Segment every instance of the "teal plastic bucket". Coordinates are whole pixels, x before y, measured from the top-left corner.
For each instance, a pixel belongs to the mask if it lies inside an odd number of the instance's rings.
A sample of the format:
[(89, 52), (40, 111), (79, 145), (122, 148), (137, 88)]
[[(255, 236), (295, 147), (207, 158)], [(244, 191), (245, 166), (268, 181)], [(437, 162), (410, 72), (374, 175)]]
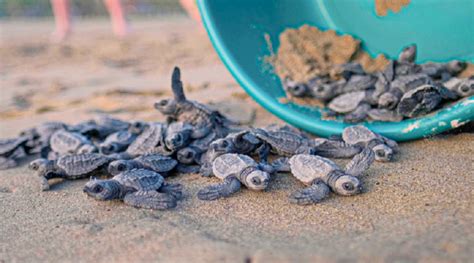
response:
[[(321, 109), (313, 107), (305, 107), (290, 103), (282, 104), (277, 99), (285, 96), (279, 78), (269, 70), (264, 59), (270, 52), (264, 36), (268, 34), (275, 49), (279, 46), (278, 35), (288, 28), (297, 28), (305, 24), (324, 29), (333, 29), (340, 33), (350, 34), (362, 40), (364, 49), (374, 56), (382, 53), (393, 59), (405, 45), (416, 43), (418, 48), (417, 62), (436, 61), (441, 62), (455, 59), (474, 62), (474, 0), (421, 0), (413, 1), (396, 14), (389, 12), (388, 16), (380, 17), (375, 14), (375, 0), (239, 0), (235, 1), (221, 0), (198, 0), (198, 4), (204, 24), (212, 42), (220, 57), (234, 77), (250, 96), (265, 108), (288, 123), (320, 136), (327, 136), (340, 133), (348, 124), (335, 120), (321, 120)], [(369, 128), (390, 138), (400, 141), (410, 140), (425, 137), (457, 127), (474, 119), (474, 95), (434, 113), (420, 118), (405, 120), (397, 123), (383, 122), (368, 122), (363, 124)]]

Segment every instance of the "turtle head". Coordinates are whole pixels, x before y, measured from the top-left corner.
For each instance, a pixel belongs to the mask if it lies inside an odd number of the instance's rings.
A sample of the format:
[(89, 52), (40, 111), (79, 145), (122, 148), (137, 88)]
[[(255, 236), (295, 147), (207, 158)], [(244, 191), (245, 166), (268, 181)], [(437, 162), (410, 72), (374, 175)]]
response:
[(388, 92), (386, 92), (380, 96), (378, 100), (378, 104), (383, 108), (385, 108), (392, 109), (396, 107), (399, 101), (399, 97), (392, 93)]
[(120, 151), (120, 148), (118, 144), (114, 143), (110, 143), (106, 144), (101, 144), (99, 147), (100, 154), (101, 153), (107, 155), (114, 153), (116, 153)]
[(115, 199), (120, 197), (120, 186), (117, 181), (111, 180), (102, 180), (92, 179), (84, 186), (83, 190), (86, 194), (96, 199), (101, 200), (108, 200)]
[(177, 160), (181, 163), (186, 164), (190, 164), (194, 163), (197, 158), (198, 154), (198, 150), (193, 147), (187, 147), (182, 149), (177, 152)]
[(398, 60), (400, 62), (407, 62), (412, 63), (416, 60), (417, 50), (417, 46), (414, 44), (403, 48), (403, 49), (399, 55)]
[(133, 170), (131, 169), (138, 168), (134, 166), (134, 161), (130, 160), (117, 160), (112, 162), (111, 162), (108, 167), (108, 172), (112, 175), (116, 175), (126, 171)]
[(373, 150), (375, 154), (375, 158), (377, 161), (388, 162), (392, 160), (394, 152), (393, 153), (393, 149), (384, 144), (380, 144), (375, 146), (371, 149)]
[(137, 134), (139, 134), (144, 131), (144, 129), (149, 125), (145, 122), (141, 121), (133, 121), (129, 127), (129, 132), (136, 135)]
[(473, 95), (474, 95), (474, 79), (466, 79), (466, 80), (462, 82), (458, 85), (456, 90), (459, 95), (463, 97), (467, 97)]
[(269, 181), (270, 177), (269, 173), (260, 170), (256, 170), (248, 174), (244, 179), (244, 183), (249, 189), (256, 190), (263, 190), (267, 188)]
[(181, 148), (186, 145), (189, 141), (191, 137), (191, 134), (192, 130), (184, 130), (176, 132), (170, 134), (166, 136), (165, 140), (165, 144), (167, 148), (172, 150)]
[(284, 83), (284, 87), (287, 92), (296, 97), (302, 97), (304, 96), (308, 93), (309, 89), (307, 85), (305, 83), (301, 83), (297, 82), (287, 79), (285, 79)]
[(177, 102), (173, 99), (163, 99), (159, 101), (154, 103), (154, 105), (155, 109), (156, 109), (164, 115), (172, 115), (176, 114), (178, 109)]
[(228, 138), (220, 138), (222, 139), (215, 140), (215, 141), (211, 143), (210, 148), (211, 149), (216, 152), (221, 153), (232, 153), (234, 152), (233, 141)]
[(29, 165), (28, 168), (36, 172), (38, 176), (43, 176), (50, 172), (52, 172), (54, 169), (54, 165), (53, 161), (52, 161), (42, 158), (32, 161)]
[(335, 192), (340, 195), (350, 196), (351, 195), (355, 195), (361, 192), (362, 188), (361, 184), (358, 178), (350, 175), (343, 175), (336, 180), (334, 186), (334, 192)]

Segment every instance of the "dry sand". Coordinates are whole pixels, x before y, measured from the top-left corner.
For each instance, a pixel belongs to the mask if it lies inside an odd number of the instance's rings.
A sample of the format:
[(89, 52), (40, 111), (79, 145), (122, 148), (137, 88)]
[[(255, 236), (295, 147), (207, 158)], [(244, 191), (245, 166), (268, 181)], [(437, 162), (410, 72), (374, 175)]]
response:
[[(463, 133), (456, 135), (448, 135), (402, 144), (400, 153), (394, 163), (375, 163), (363, 177), (365, 189), (363, 194), (353, 197), (333, 196), (321, 204), (303, 207), (288, 204), (288, 194), (303, 186), (287, 174), (277, 174), (268, 191), (260, 193), (243, 190), (232, 198), (211, 202), (198, 201), (196, 194), (201, 187), (218, 181), (194, 175), (179, 175), (170, 180), (184, 184), (186, 195), (175, 210), (155, 211), (134, 209), (119, 202), (98, 202), (86, 197), (82, 190), (85, 180), (69, 181), (58, 184), (48, 192), (39, 192), (39, 183), (25, 166), (0, 173), (0, 262), (53, 262), (57, 261), (110, 262), (150, 261), (179, 262), (418, 262), (470, 262), (474, 255), (473, 207), (474, 133)], [(48, 45), (47, 35), (52, 27), (51, 22), (0, 22), (2, 38), (0, 49), (1, 62), (0, 137), (12, 136), (22, 129), (47, 120), (75, 122), (89, 118), (97, 112), (108, 112), (120, 118), (159, 120), (163, 118), (152, 109), (152, 102), (168, 94), (170, 69), (176, 64), (182, 66), (184, 82), (190, 98), (216, 103), (236, 113), (235, 117), (252, 124), (261, 125), (279, 121), (257, 105), (244, 94), (219, 60), (206, 37), (193, 22), (183, 18), (175, 17), (166, 21), (133, 22), (135, 36), (119, 43), (111, 37), (108, 23), (104, 21), (77, 22), (75, 36), (64, 46)]]

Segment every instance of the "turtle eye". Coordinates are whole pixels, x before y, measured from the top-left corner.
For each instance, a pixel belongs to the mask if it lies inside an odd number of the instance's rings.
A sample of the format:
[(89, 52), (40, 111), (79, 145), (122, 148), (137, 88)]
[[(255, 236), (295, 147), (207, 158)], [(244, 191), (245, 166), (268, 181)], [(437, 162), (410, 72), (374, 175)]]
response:
[(29, 168), (32, 170), (36, 170), (34, 171), (38, 170), (39, 166), (35, 163), (31, 163), (29, 166)]
[(95, 193), (99, 193), (102, 192), (103, 188), (101, 185), (97, 185), (91, 190)]
[(251, 180), (251, 182), (255, 185), (260, 185), (261, 183), (261, 182), (260, 178), (256, 177), (253, 177)]
[(382, 150), (378, 150), (375, 152), (378, 157), (384, 157), (385, 156), (385, 152)]
[(229, 143), (225, 140), (223, 140), (220, 144), (220, 146), (226, 148), (224, 147), (228, 147)]
[(324, 87), (322, 86), (318, 86), (316, 90), (319, 92), (323, 92), (324, 91)]
[(167, 100), (161, 100), (159, 103), (159, 105), (164, 106), (168, 104), (170, 102)]
[(469, 87), (466, 85), (462, 85), (460, 88), (463, 93), (465, 93), (469, 92)]
[(342, 188), (347, 191), (353, 191), (354, 189), (354, 185), (351, 183), (347, 182), (342, 184)]
[(181, 142), (183, 139), (181, 134), (177, 134), (175, 137), (175, 139), (177, 142)]
[(125, 164), (121, 163), (117, 166), (117, 170), (122, 172), (126, 170), (127, 168), (127, 166)]
[(187, 158), (191, 158), (194, 154), (190, 151), (186, 151), (185, 156)]

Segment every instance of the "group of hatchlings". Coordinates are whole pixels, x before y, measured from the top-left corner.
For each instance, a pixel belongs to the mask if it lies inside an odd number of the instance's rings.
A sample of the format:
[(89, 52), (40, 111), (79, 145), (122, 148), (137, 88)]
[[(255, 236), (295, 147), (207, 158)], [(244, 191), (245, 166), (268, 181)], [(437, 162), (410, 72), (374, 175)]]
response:
[(324, 102), (328, 109), (327, 116), (342, 115), (345, 122), (356, 123), (366, 120), (398, 122), (405, 118), (414, 118), (430, 113), (442, 106), (444, 102), (453, 101), (474, 95), (474, 76), (464, 78), (457, 76), (466, 68), (467, 63), (455, 60), (445, 63), (428, 62), (423, 64), (416, 64), (417, 49), (415, 45), (411, 45), (401, 51), (397, 60), (390, 60), (388, 64), (383, 71), (367, 73), (358, 62), (351, 62), (335, 66), (330, 73), (325, 75), (315, 76), (306, 82), (297, 82), (287, 78), (283, 79), (283, 87), (290, 97), (312, 98)]
[[(272, 175), (278, 172), (289, 172), (307, 187), (290, 194), (290, 202), (302, 205), (321, 202), (331, 192), (345, 196), (358, 194), (361, 190), (360, 176), (375, 160), (390, 161), (398, 150), (396, 142), (374, 133), (363, 126), (351, 126), (346, 128), (341, 136), (333, 136), (327, 139), (310, 137), (296, 129), (286, 126), (271, 126), (264, 128), (242, 128), (208, 106), (186, 99), (181, 80), (179, 68), (175, 68), (172, 77), (172, 90), (175, 98), (158, 101), (153, 107), (167, 117), (166, 122), (128, 122), (104, 116), (74, 125), (68, 125), (58, 122), (48, 122), (23, 132), (16, 138), (0, 140), (0, 168), (4, 169), (16, 166), (21, 158), (36, 153), (42, 157), (31, 162), (29, 166), (41, 180), (42, 190), (50, 189), (49, 180), (54, 178), (71, 179), (90, 178), (83, 189), (86, 194), (98, 200), (119, 199), (134, 207), (154, 209), (166, 209), (174, 207), (182, 196), (182, 185), (164, 182), (166, 177), (174, 173), (199, 173), (204, 176), (214, 176), (220, 179), (220, 183), (205, 187), (197, 193), (200, 200), (213, 200), (230, 196), (244, 186), (252, 190), (261, 191), (268, 187)], [(327, 158), (353, 158), (344, 169)]]

